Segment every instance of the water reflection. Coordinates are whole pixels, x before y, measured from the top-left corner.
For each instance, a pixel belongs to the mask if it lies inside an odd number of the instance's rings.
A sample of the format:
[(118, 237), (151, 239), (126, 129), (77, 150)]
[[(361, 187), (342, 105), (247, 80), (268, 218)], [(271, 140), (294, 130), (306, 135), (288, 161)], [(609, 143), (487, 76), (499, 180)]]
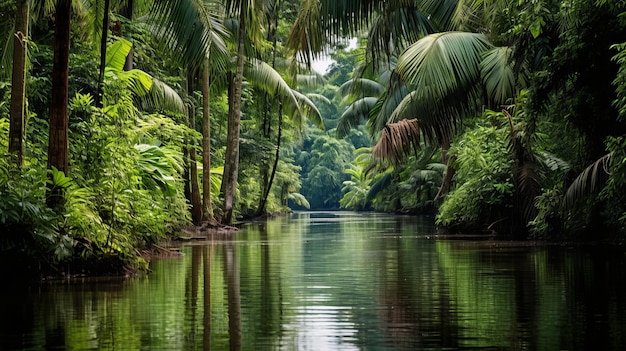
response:
[(592, 248), (540, 247), (520, 247), (504, 242), (436, 240), (431, 218), (400, 217), (373, 214), (326, 213), (304, 214), (251, 224), (232, 238), (215, 238), (183, 248), (184, 258), (155, 261), (152, 274), (144, 278), (121, 281), (63, 284), (5, 288), (2, 295), (5, 306), (0, 321), (0, 350), (419, 350), (423, 349), (444, 350), (584, 350), (588, 349), (621, 350), (626, 346), (626, 269), (625, 255)]

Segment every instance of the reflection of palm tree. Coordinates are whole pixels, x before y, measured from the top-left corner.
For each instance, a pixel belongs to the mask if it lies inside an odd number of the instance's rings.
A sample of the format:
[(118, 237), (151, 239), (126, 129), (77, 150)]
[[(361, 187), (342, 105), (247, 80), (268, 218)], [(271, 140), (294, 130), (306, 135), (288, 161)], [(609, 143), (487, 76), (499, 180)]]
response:
[(185, 306), (187, 310), (186, 314), (190, 316), (189, 319), (191, 322), (189, 329), (191, 338), (189, 341), (191, 345), (195, 345), (196, 325), (196, 317), (198, 306), (199, 278), (202, 256), (201, 246), (192, 246), (191, 281), (191, 286), (186, 284), (186, 302), (189, 306)]
[(213, 249), (214, 245), (211, 237), (209, 244), (204, 247), (203, 255), (204, 283), (204, 306), (203, 325), (204, 329), (203, 336), (203, 350), (207, 351), (211, 349), (211, 264), (213, 256)]
[(223, 245), (224, 257), (224, 264), (226, 277), (226, 281), (228, 293), (228, 305), (229, 327), (230, 350), (242, 350), (242, 331), (241, 308), (240, 288), (239, 269), (234, 245), (230, 240)]

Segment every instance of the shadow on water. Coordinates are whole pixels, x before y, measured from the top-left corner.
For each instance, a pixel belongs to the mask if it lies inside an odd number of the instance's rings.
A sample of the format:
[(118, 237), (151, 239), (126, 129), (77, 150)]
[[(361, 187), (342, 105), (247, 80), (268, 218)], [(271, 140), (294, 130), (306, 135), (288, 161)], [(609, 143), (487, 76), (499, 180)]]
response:
[(0, 321), (0, 350), (423, 350), (623, 350), (626, 346), (626, 261), (624, 254), (589, 248), (504, 244), (482, 241), (437, 239), (431, 218), (374, 214), (328, 212), (324, 213), (299, 213), (289, 217), (247, 224), (242, 231), (228, 239), (215, 238), (182, 247), (183, 257), (156, 261), (147, 277), (115, 281), (21, 285), (4, 289), (2, 296), (5, 303)]

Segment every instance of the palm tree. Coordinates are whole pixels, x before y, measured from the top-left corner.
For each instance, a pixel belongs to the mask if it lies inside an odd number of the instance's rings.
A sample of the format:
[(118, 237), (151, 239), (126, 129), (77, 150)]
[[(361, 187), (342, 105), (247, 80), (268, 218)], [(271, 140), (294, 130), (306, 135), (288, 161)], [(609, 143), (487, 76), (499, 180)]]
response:
[[(256, 23), (259, 19), (250, 6), (262, 7), (264, 5), (244, 2), (227, 2), (226, 7), (230, 14), (238, 16), (238, 28), (231, 30), (237, 34), (237, 57), (233, 60), (236, 64), (235, 74), (227, 73), (229, 88), (229, 122), (222, 188), (224, 199), (224, 213), (223, 220), (225, 224), (232, 222), (232, 212), (234, 205), (238, 169), (239, 127), (241, 95), (241, 86), (237, 89), (237, 76), (240, 68), (242, 86), (244, 78), (254, 86), (283, 102), (285, 114), (298, 117), (307, 116), (321, 123), (321, 118), (313, 103), (306, 97), (293, 90), (271, 66), (259, 60), (252, 59), (253, 55), (246, 55), (244, 44), (249, 37), (253, 40), (259, 25), (246, 26), (247, 23)], [(209, 116), (208, 102), (210, 90), (210, 71), (224, 72), (228, 66), (224, 63), (219, 64), (223, 55), (219, 39), (223, 33), (213, 21), (207, 25), (201, 25), (205, 19), (215, 21), (215, 13), (211, 14), (207, 3), (197, 0), (181, 0), (171, 1), (157, 0), (153, 9), (155, 23), (159, 24), (157, 31), (173, 51), (181, 53), (185, 65), (199, 66), (211, 57), (211, 65), (203, 67), (203, 121), (204, 139), (203, 148), (206, 161), (209, 161), (210, 149), (208, 130)], [(203, 189), (205, 195), (204, 212), (208, 212), (207, 208), (210, 193)], [(210, 170), (209, 164), (202, 164), (207, 177)], [(208, 29), (198, 35), (198, 26)], [(252, 33), (246, 33), (246, 28), (250, 28)], [(202, 181), (208, 185), (210, 181)], [(210, 68), (208, 73), (206, 67)]]
[[(397, 162), (424, 142), (442, 146), (442, 162), (450, 164), (446, 151), (463, 118), (477, 115), (483, 108), (498, 109), (514, 101), (519, 89), (523, 86), (518, 78), (525, 63), (511, 46), (495, 46), (491, 40), (507, 43), (503, 30), (508, 30), (505, 22), (493, 17), (493, 13), (502, 13), (503, 2), (423, 1), (393, 1), (378, 3), (368, 0), (349, 2), (333, 2), (321, 0), (318, 7), (306, 7), (292, 33), (290, 44), (305, 60), (319, 53), (327, 42), (321, 33), (330, 32), (335, 36), (331, 41), (342, 35), (353, 34), (362, 28), (369, 27), (367, 55), (370, 64), (375, 70), (381, 61), (391, 64), (393, 55), (399, 56), (387, 91), (376, 105), (372, 98), (365, 111), (375, 111), (369, 120), (379, 140), (373, 151), (374, 155)], [(530, 171), (533, 159), (529, 144), (519, 141), (518, 131), (512, 127), (511, 138), (511, 150), (517, 168), (514, 172), (518, 194), (526, 193), (523, 189), (536, 189), (536, 174)], [(398, 88), (408, 90), (400, 102), (389, 104), (393, 109), (382, 108), (389, 97), (397, 96)], [(454, 171), (453, 167), (448, 167), (439, 195), (443, 195), (449, 187)], [(527, 201), (536, 191), (529, 191), (521, 202), (532, 208), (532, 200)], [(537, 37), (542, 29), (531, 28), (532, 36)], [(315, 26), (314, 18), (322, 24)], [(405, 21), (410, 17), (415, 21)]]
[(262, 23), (261, 18), (266, 12), (262, 1), (240, 0), (230, 0), (226, 1), (229, 14), (238, 18), (238, 27), (236, 33), (237, 37), (236, 44), (236, 54), (235, 75), (230, 75), (229, 84), (229, 106), (227, 135), (224, 170), (224, 176), (222, 186), (222, 192), (224, 200), (224, 212), (223, 221), (226, 225), (232, 223), (233, 211), (236, 198), (236, 189), (239, 167), (239, 151), (241, 104), (245, 56), (245, 41), (247, 36), (254, 38), (259, 23)]
[(210, 62), (208, 56), (203, 64), (202, 85), (202, 111), (203, 115), (202, 124), (202, 148), (203, 146), (202, 159), (203, 170), (202, 181), (203, 187), (202, 198), (203, 202), (202, 213), (202, 221), (207, 222), (212, 225), (215, 225), (216, 223), (211, 202), (211, 159), (210, 155), (211, 151), (210, 112)]
[[(311, 114), (319, 116), (319, 112), (311, 101), (303, 95), (291, 89), (271, 66), (257, 60), (247, 59), (250, 64), (246, 65), (245, 39), (250, 39), (253, 43), (258, 37), (258, 31), (267, 13), (265, 1), (227, 1), (227, 7), (230, 13), (238, 16), (237, 41), (237, 52), (235, 74), (230, 76), (229, 83), (229, 110), (227, 143), (226, 148), (224, 177), (222, 185), (222, 192), (224, 200), (224, 223), (230, 223), (232, 219), (236, 190), (239, 162), (239, 128), (241, 112), (241, 99), (242, 85), (245, 72), (248, 72), (249, 81), (262, 87), (273, 95), (278, 94), (284, 98), (285, 112), (292, 115), (301, 116), (308, 111), (318, 112)], [(271, 180), (270, 185), (265, 189), (263, 197), (267, 197), (271, 186)], [(282, 124), (279, 120), (279, 132)], [(280, 146), (278, 146), (276, 156), (280, 150)], [(279, 119), (283, 114), (279, 112)], [(301, 110), (301, 105), (306, 107)], [(261, 203), (261, 211), (263, 207)]]
[[(257, 60), (251, 60), (250, 65), (247, 65), (246, 76), (253, 84), (261, 87), (270, 98), (278, 96), (277, 123), (277, 133), (276, 146), (274, 160), (269, 177), (263, 179), (261, 199), (255, 215), (261, 215), (265, 210), (265, 206), (273, 184), (278, 167), (280, 156), (283, 127), (283, 114), (291, 116), (297, 126), (301, 128), (304, 116), (306, 118), (319, 128), (323, 130), (324, 126), (320, 111), (309, 97), (291, 88), (282, 78), (279, 73), (267, 64)], [(264, 122), (268, 130), (271, 122), (269, 117)], [(271, 86), (275, 86), (279, 89), (268, 89), (268, 82)], [(266, 135), (268, 138), (269, 131)]]
[[(167, 1), (156, 0), (153, 10), (153, 21), (158, 25), (157, 32), (163, 39), (165, 44), (180, 54), (178, 57), (181, 64), (188, 69), (188, 82), (194, 81), (195, 74), (190, 74), (202, 68), (202, 83), (203, 111), (202, 136), (203, 144), (203, 179), (202, 202), (201, 204), (195, 166), (195, 149), (189, 148), (191, 174), (191, 197), (194, 222), (198, 223), (202, 221), (215, 225), (211, 203), (211, 189), (210, 174), (211, 170), (210, 153), (210, 115), (209, 111), (211, 62), (208, 57), (213, 57), (213, 67), (219, 70), (225, 70), (227, 53), (225, 42), (226, 33), (221, 22), (218, 18), (221, 12), (218, 5), (212, 1), (189, 0)], [(188, 91), (189, 96), (193, 96), (193, 88), (190, 84)], [(195, 119), (195, 113), (190, 113), (189, 120)]]

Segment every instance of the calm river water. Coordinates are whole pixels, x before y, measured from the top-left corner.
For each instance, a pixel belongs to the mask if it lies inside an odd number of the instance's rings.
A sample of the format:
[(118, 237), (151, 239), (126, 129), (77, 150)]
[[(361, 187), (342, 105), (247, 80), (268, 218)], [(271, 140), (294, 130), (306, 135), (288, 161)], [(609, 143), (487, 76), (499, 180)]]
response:
[(437, 239), (431, 218), (349, 213), (318, 213), (312, 212), (247, 225), (230, 240), (213, 240), (182, 247), (184, 257), (155, 261), (152, 266), (153, 272), (145, 277), (111, 282), (71, 283), (49, 283), (19, 289), (13, 286), (3, 288), (0, 321), (0, 350), (421, 350), (624, 350), (626, 346), (626, 255), (598, 249), (557, 246), (524, 246), (480, 241)]

